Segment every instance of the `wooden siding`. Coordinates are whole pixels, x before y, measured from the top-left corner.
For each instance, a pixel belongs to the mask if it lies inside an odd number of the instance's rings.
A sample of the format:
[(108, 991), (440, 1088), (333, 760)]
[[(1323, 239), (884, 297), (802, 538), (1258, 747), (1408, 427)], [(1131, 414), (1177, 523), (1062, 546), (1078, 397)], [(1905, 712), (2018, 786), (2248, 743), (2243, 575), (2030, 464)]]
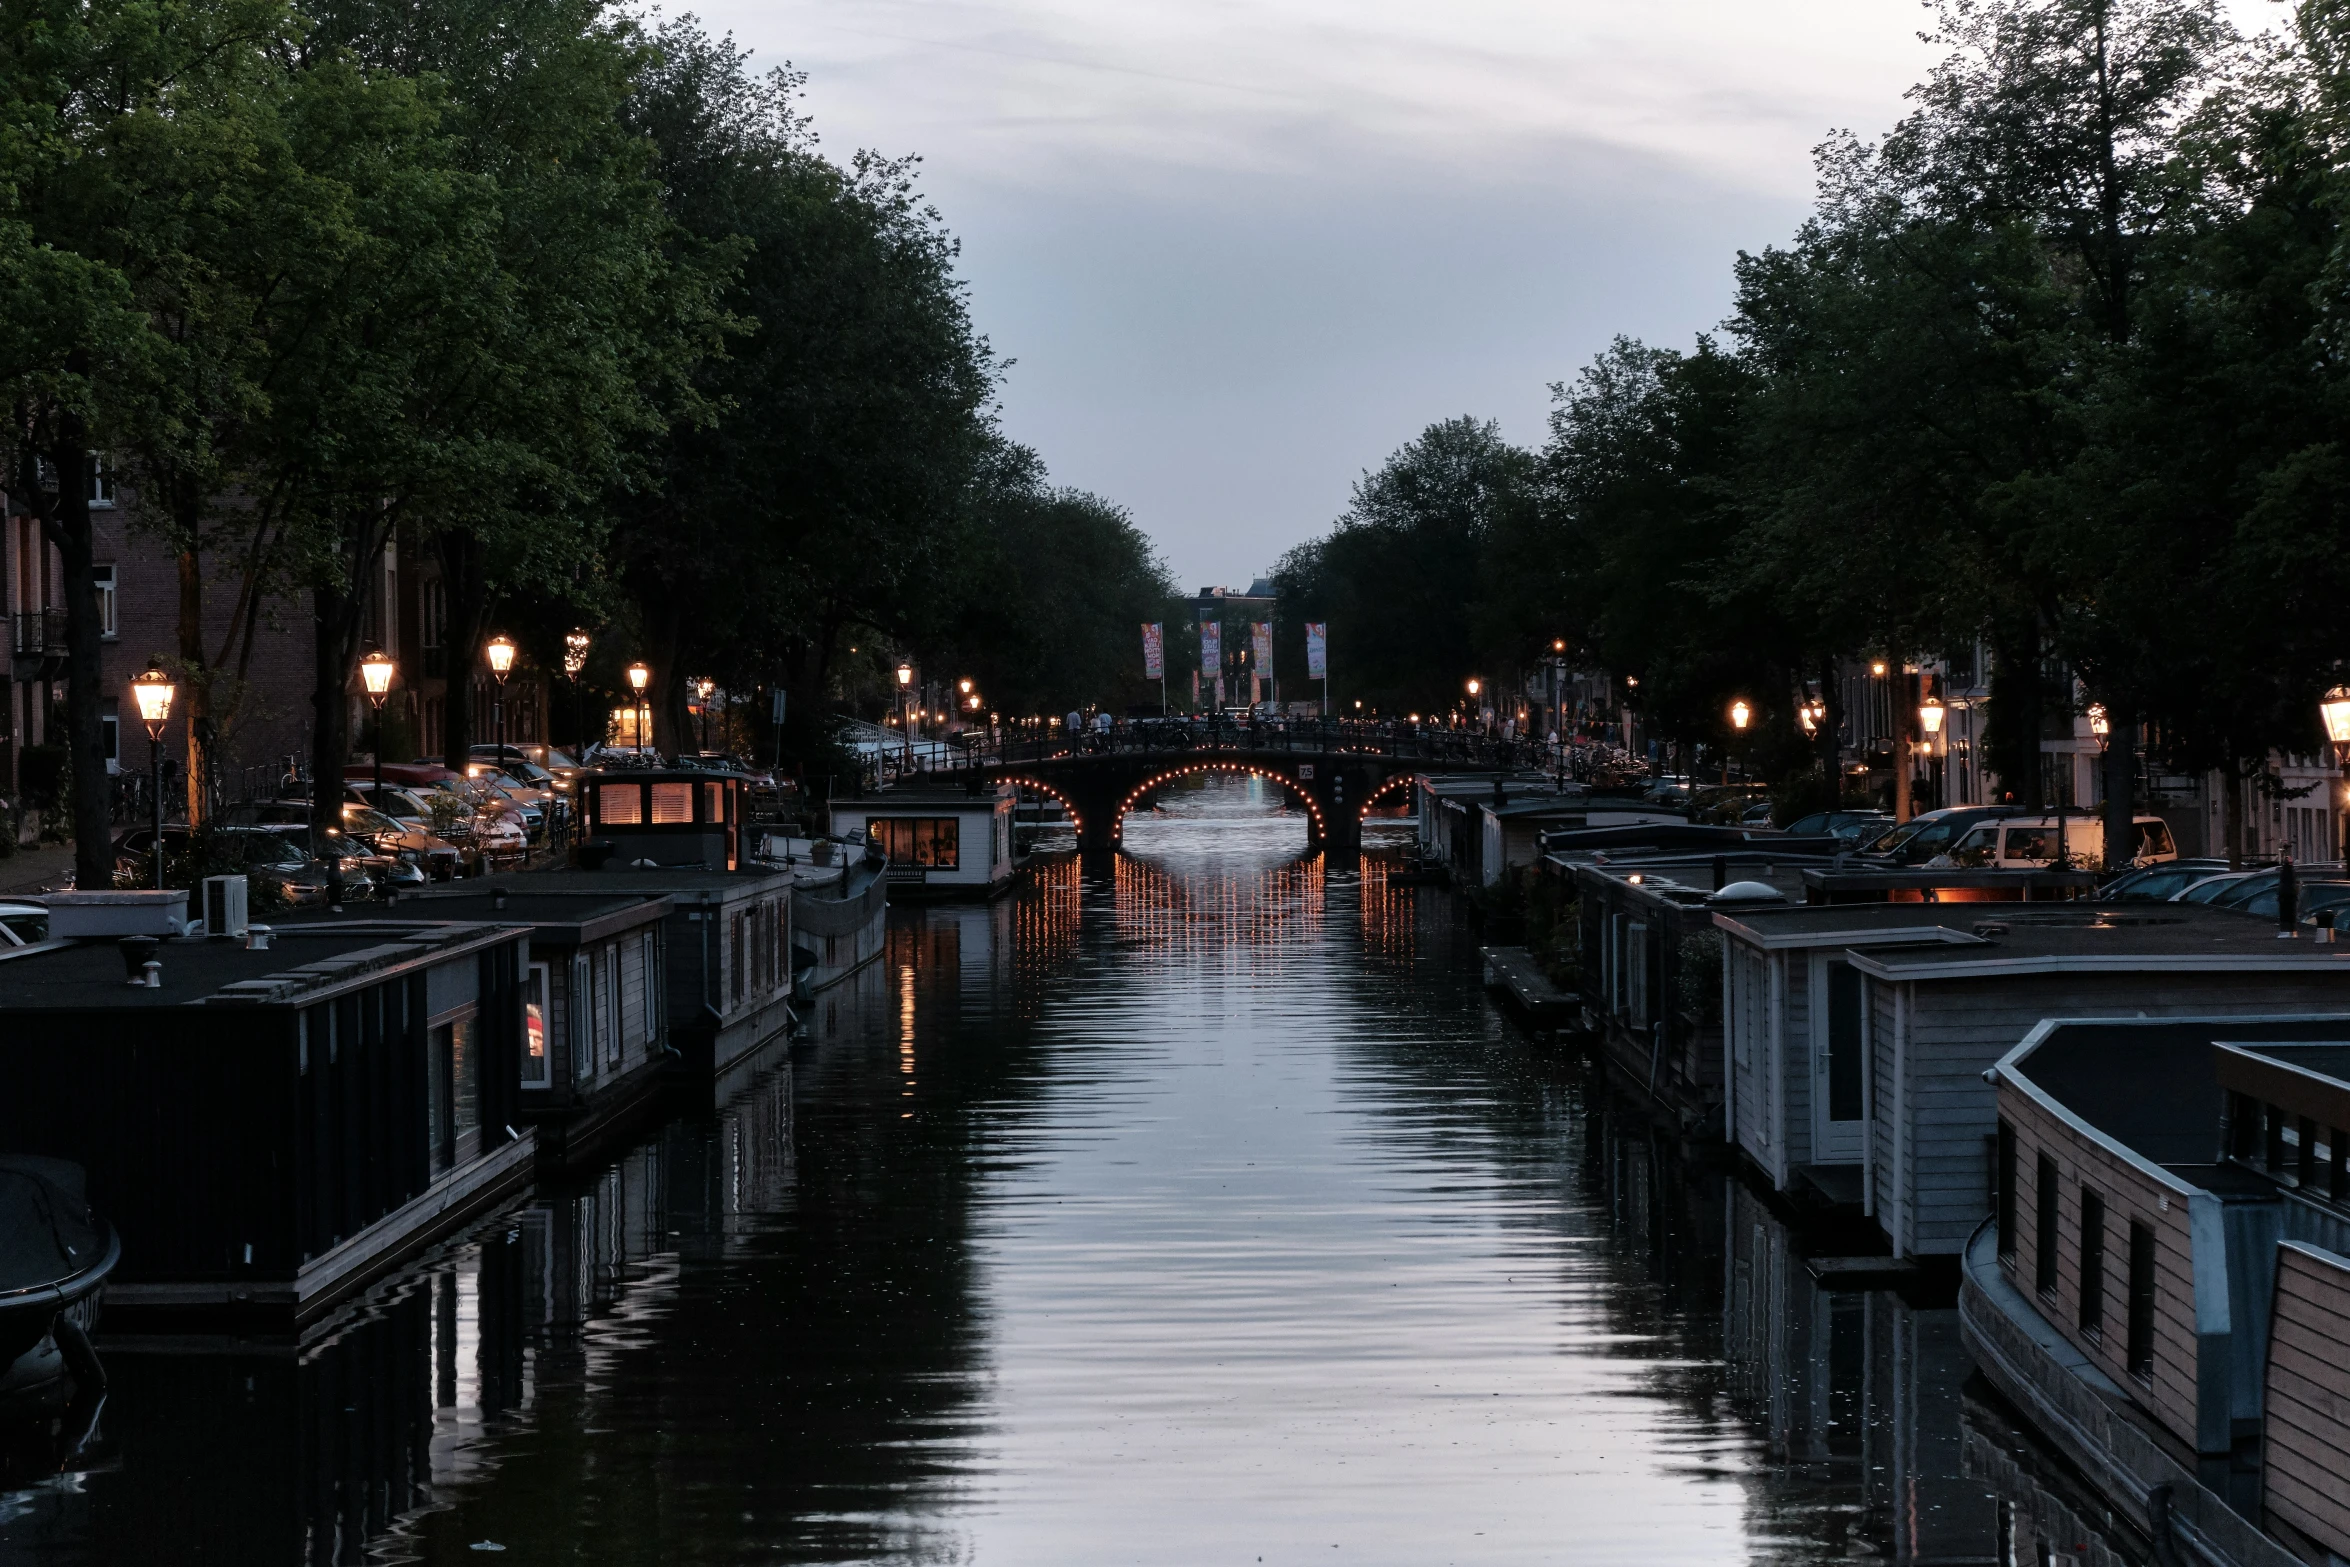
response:
[[(2081, 1132), (2016, 1086), (2004, 1083), (1997, 1092), (1994, 1122), (2004, 1117), (2015, 1132), (2017, 1161), (2017, 1230), (2014, 1254), (2001, 1259), (2015, 1288), (2037, 1304), (2051, 1325), (2135, 1398), (2191, 1452), (2196, 1444), (2198, 1361), (2189, 1206), (2185, 1196)], [(2132, 1222), (2145, 1225), (2155, 1241), (2155, 1299), (2151, 1381), (2141, 1379), (2128, 1371), (2129, 1236)], [(2080, 1190), (2085, 1182), (2104, 1200), (2106, 1224), (2102, 1334), (2094, 1338), (2080, 1330)], [(2035, 1291), (2039, 1160), (2043, 1153), (2053, 1159), (2062, 1185), (2058, 1206), (2056, 1288), (2051, 1298)]]
[(1783, 1154), (1770, 1130), (1770, 1106), (1765, 1085), (1769, 1079), (1767, 954), (1733, 939), (1724, 941), (1726, 978), (1725, 1031), (1730, 1053), (1727, 1069), (1732, 1076), (1735, 1120), (1734, 1135), (1739, 1147), (1777, 1178)]
[(2350, 1260), (2297, 1245), (2280, 1246), (2266, 1385), (2264, 1459), (2264, 1487), (2268, 1512), (2339, 1556), (2350, 1556), (2350, 1369), (2345, 1369), (2343, 1349), (2350, 1341)]
[[(1872, 1163), (1875, 1212), (1898, 1255), (1957, 1255), (1990, 1208), (1989, 1141), (1995, 1130), (1994, 1092), (1982, 1076), (2039, 1023), (2051, 1017), (2224, 1016), (2339, 1010), (2347, 994), (2340, 983), (2282, 975), (2212, 972), (2162, 976), (2142, 973), (2037, 975), (1887, 982), (1870, 977)], [(1895, 991), (1908, 990), (1898, 1042), (1894, 1037)]]

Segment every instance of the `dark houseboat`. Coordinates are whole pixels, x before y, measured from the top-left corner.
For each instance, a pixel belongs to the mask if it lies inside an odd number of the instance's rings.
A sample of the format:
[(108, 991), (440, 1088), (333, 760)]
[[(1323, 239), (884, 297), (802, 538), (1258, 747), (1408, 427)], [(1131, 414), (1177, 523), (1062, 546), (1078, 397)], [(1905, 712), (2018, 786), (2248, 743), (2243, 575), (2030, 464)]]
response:
[(82, 1170), (62, 1160), (0, 1155), (0, 1484), (11, 1469), (52, 1469), (80, 1447), (93, 1422), (106, 1382), (89, 1338), (104, 1283), (121, 1256), (118, 1237), (87, 1201)]

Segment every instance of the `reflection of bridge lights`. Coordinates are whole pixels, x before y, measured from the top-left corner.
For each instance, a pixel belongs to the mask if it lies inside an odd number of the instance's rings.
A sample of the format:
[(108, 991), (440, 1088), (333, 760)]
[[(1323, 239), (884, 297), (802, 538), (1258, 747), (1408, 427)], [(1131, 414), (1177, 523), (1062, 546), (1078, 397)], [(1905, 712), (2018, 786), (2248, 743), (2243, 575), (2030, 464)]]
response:
[(1140, 799), (1161, 785), (1179, 778), (1216, 772), (1255, 776), (1277, 782), (1293, 793), (1309, 812), (1315, 836), (1327, 838), (1326, 825), (1318, 804), (1297, 780), (1267, 769), (1237, 763), (1217, 762), (1196, 764), (1162, 773), (1137, 786), (1122, 801), (1113, 820), (1113, 835), (1122, 838), (1124, 818)]

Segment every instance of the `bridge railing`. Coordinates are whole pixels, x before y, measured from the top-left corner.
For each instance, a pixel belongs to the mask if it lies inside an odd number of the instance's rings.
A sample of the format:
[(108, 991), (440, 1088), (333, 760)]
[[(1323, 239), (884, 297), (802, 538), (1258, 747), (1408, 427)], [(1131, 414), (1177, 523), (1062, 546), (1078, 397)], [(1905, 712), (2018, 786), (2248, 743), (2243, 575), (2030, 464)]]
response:
[(1554, 769), (1583, 782), (1616, 782), (1646, 775), (1648, 768), (1610, 747), (1571, 743), (1563, 747), (1531, 739), (1505, 738), (1479, 731), (1403, 723), (1330, 719), (1237, 720), (1218, 716), (1118, 721), (1105, 728), (1037, 729), (1021, 726), (971, 730), (875, 756), (877, 784), (931, 775), (962, 781), (971, 775), (1084, 756), (1155, 756), (1238, 751), (1373, 756), (1463, 770)]

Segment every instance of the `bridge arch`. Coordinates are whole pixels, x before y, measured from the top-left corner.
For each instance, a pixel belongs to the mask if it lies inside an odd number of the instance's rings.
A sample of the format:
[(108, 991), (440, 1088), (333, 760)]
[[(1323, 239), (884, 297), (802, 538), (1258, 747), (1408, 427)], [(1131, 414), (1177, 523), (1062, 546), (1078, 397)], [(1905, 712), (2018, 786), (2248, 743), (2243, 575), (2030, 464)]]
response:
[(1134, 807), (1156, 789), (1179, 778), (1214, 773), (1257, 776), (1277, 783), (1307, 809), (1309, 842), (1323, 843), (1329, 835), (1321, 804), (1299, 778), (1275, 768), (1251, 763), (1210, 757), (1159, 770), (1133, 786), (1120, 801), (1109, 825), (1112, 842), (1122, 842), (1125, 818)]
[(1031, 776), (1021, 774), (1001, 775), (996, 781), (1031, 788), (1049, 797), (1061, 806), (1068, 815), (1072, 827), (1082, 834), (1084, 825), (1083, 814), (1069, 795), (1053, 785)]
[(1370, 810), (1392, 791), (1408, 785), (1421, 775), (1415, 771), (1406, 770), (1390, 775), (1368, 792), (1360, 803), (1356, 813), (1358, 820), (1367, 819)]

